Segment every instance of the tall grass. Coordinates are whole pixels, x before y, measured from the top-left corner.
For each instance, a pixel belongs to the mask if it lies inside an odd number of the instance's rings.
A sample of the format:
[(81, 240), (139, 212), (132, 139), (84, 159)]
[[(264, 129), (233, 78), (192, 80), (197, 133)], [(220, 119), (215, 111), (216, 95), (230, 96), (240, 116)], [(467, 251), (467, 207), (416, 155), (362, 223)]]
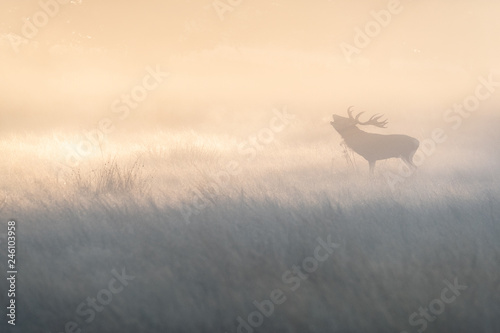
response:
[(88, 173), (84, 173), (81, 168), (73, 168), (69, 177), (72, 181), (71, 185), (79, 191), (96, 195), (108, 193), (114, 194), (122, 192), (127, 192), (134, 191), (143, 194), (147, 191), (148, 185), (142, 173), (144, 165), (142, 165), (139, 156), (132, 163), (124, 164), (119, 163), (115, 157), (109, 159), (100, 165), (93, 166), (92, 170)]
[[(1, 164), (2, 172), (18, 172), (22, 177), (2, 178), (0, 186), (8, 201), (2, 211), (2, 221), (11, 218), (18, 220), (19, 263), (18, 324), (15, 328), (2, 326), (5, 332), (63, 332), (67, 321), (75, 321), (84, 332), (237, 332), (237, 317), (245, 318), (256, 309), (252, 301), (268, 300), (273, 289), (282, 289), (288, 299), (254, 332), (417, 332), (408, 322), (410, 315), (440, 296), (445, 281), (456, 278), (469, 287), (427, 327), (426, 332), (496, 332), (500, 330), (499, 310), (500, 224), (498, 157), (485, 154), (480, 165), (468, 158), (469, 150), (448, 148), (429, 158), (416, 174), (408, 178), (394, 192), (381, 174), (387, 170), (398, 171), (396, 162), (379, 163), (375, 178), (370, 178), (365, 162), (354, 156), (359, 170), (354, 172), (339, 147), (333, 150), (330, 142), (319, 142), (306, 146), (278, 143), (267, 147), (252, 161), (247, 161), (231, 148), (234, 143), (199, 145), (173, 138), (155, 149), (158, 137), (168, 138), (164, 133), (154, 133), (132, 149), (127, 143), (113, 145), (114, 155), (91, 156), (72, 172), (66, 172), (58, 179), (54, 167), (60, 158), (56, 148), (41, 156), (34, 154), (36, 145), (12, 152), (11, 161), (23, 159), (29, 164), (9, 164), (5, 158)], [(113, 268), (124, 269), (136, 278), (87, 324), (75, 311), (80, 303), (107, 287)], [(282, 274), (313, 254), (317, 238), (329, 236), (341, 246), (294, 291), (282, 279)], [(207, 206), (187, 224), (180, 208), (193, 201), (192, 190), (209, 191), (213, 175), (230, 159), (241, 161), (242, 172), (222, 185)], [(6, 249), (2, 241), (1, 257), (5, 259)]]

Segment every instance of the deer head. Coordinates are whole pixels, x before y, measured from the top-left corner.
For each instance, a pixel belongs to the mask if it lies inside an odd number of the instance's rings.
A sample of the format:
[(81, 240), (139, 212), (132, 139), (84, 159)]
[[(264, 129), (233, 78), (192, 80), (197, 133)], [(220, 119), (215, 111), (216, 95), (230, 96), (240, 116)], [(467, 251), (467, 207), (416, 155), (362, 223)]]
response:
[(333, 120), (331, 124), (336, 130), (340, 132), (356, 126), (357, 125), (371, 125), (383, 128), (386, 128), (387, 124), (387, 120), (379, 120), (384, 115), (375, 114), (368, 120), (362, 123), (359, 119), (364, 112), (361, 112), (355, 116), (353, 116), (353, 105), (347, 109), (348, 117), (344, 117), (334, 114), (333, 116)]

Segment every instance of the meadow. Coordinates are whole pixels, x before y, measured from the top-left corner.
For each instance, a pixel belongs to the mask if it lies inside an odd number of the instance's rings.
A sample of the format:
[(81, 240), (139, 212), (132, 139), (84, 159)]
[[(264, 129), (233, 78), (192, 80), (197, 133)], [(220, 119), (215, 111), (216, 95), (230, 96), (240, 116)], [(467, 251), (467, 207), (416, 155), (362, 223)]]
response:
[[(323, 332), (500, 332), (500, 219), (499, 136), (492, 121), (470, 123), (427, 156), (417, 171), (392, 188), (384, 175), (388, 172), (398, 173), (400, 162), (392, 160), (377, 164), (375, 176), (369, 176), (367, 162), (343, 150), (338, 135), (325, 123), (319, 131), (294, 123), (249, 155), (243, 155), (237, 147), (259, 127), (237, 137), (184, 130), (171, 131), (158, 129), (112, 136), (76, 166), (65, 166), (69, 144), (77, 143), (81, 136), (70, 133), (28, 133), (6, 134), (1, 137), (0, 191), (2, 223), (0, 255), (6, 259), (5, 224), (10, 218), (17, 222), (18, 263), (17, 326), (2, 327), (2, 332)], [(319, 248), (326, 260), (317, 260), (319, 239), (336, 246)], [(223, 172), (232, 160), (234, 173)]]

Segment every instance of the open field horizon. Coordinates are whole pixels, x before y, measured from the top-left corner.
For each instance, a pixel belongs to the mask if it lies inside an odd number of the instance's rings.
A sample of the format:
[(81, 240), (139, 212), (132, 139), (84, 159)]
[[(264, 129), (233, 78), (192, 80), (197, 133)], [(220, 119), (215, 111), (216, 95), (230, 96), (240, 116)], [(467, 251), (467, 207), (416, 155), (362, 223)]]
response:
[[(255, 331), (264, 332), (323, 332), (327, 330), (356, 332), (409, 331), (425, 327), (427, 332), (495, 332), (500, 326), (497, 317), (499, 303), (498, 290), (500, 184), (498, 151), (488, 143), (498, 138), (495, 122), (471, 121), (430, 152), (414, 174), (403, 176), (397, 159), (378, 163), (374, 177), (369, 176), (367, 162), (340, 147), (341, 138), (330, 125), (325, 138), (301, 142), (299, 138), (316, 129), (303, 124), (296, 118), (258, 151), (243, 153), (238, 147), (265, 128), (267, 121), (238, 137), (183, 131), (150, 131), (111, 136), (96, 150), (71, 167), (64, 164), (69, 150), (63, 143), (77, 142), (83, 138), (79, 133), (51, 135), (29, 134), (4, 137), (0, 145), (9, 157), (0, 164), (2, 172), (10, 177), (2, 178), (2, 216), (18, 221), (20, 269), (28, 278), (19, 293), (23, 310), (18, 328), (26, 332), (36, 331), (59, 332), (72, 320), (84, 331), (161, 332), (246, 332), (238, 318), (246, 318), (256, 310), (253, 301), (264, 302), (273, 290), (282, 290), (285, 298)], [(123, 269), (135, 279), (100, 312), (95, 311), (95, 319), (76, 312), (80, 304), (97, 293), (113, 277), (112, 268), (119, 272)], [(300, 281), (283, 275), (312, 254), (320, 236), (326, 241), (328, 235), (336, 245), (330, 257)], [(454, 282), (468, 287), (433, 321), (424, 321), (420, 315), (409, 325), (409, 316), (440, 296), (443, 288)], [(392, 184), (386, 174), (399, 175), (402, 180)]]
[(389, 333), (500, 333), (500, 43), (500, 3), (492, 0), (322, 0), (313, 2), (302, 0), (149, 0), (127, 2), (115, 0), (3, 0), (0, 4), (0, 290), (1, 333), (201, 332), (242, 333)]

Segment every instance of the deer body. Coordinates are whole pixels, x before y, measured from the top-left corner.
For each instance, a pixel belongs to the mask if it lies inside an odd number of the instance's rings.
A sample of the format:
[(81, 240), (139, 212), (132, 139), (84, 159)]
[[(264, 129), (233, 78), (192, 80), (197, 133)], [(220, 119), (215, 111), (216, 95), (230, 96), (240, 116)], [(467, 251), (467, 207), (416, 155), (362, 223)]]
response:
[(406, 135), (384, 135), (366, 132), (359, 129), (356, 125), (374, 125), (380, 127), (385, 127), (388, 121), (379, 121), (380, 116), (375, 115), (368, 121), (363, 123), (358, 120), (361, 113), (354, 118), (350, 107), (348, 111), (349, 118), (334, 115), (331, 124), (334, 128), (342, 137), (348, 147), (361, 156), (369, 162), (370, 170), (373, 173), (376, 161), (391, 158), (400, 158), (411, 167), (416, 167), (412, 160), (415, 153), (419, 146), (419, 140)]

